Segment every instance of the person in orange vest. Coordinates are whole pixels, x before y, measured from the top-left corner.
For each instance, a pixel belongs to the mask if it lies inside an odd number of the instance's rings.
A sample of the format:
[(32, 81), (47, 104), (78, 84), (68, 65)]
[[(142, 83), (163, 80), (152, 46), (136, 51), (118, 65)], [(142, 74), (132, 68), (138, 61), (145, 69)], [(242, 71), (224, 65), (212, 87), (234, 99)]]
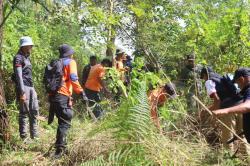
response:
[(90, 56), (89, 60), (89, 64), (88, 64), (85, 66), (84, 67), (82, 73), (82, 86), (83, 88), (85, 84), (88, 78), (88, 77), (91, 67), (96, 65), (97, 63), (97, 57), (95, 56)]
[[(85, 84), (85, 88), (84, 90), (88, 99), (89, 99), (89, 106), (91, 107), (95, 104), (100, 102), (101, 100), (101, 99), (99, 94), (102, 89), (104, 92), (108, 92), (107, 91), (106, 87), (103, 81), (103, 79), (105, 75), (105, 67), (111, 67), (112, 64), (110, 60), (108, 59), (103, 59), (101, 63), (91, 67), (88, 78)], [(94, 108), (93, 113), (94, 114), (96, 118), (100, 118), (102, 116), (103, 112), (102, 108), (101, 108), (98, 103)]]
[(158, 115), (158, 110), (157, 112), (158, 107), (163, 106), (165, 102), (166, 102), (168, 98), (175, 98), (176, 96), (176, 92), (173, 84), (172, 83), (168, 83), (161, 87), (160, 87), (149, 92), (148, 97), (149, 102), (150, 106), (150, 111), (151, 117), (153, 121), (156, 126), (160, 131), (161, 133), (160, 123)]
[(67, 153), (66, 146), (66, 139), (67, 133), (71, 125), (71, 120), (73, 116), (72, 105), (71, 97), (73, 92), (73, 91), (78, 94), (83, 95), (81, 96), (87, 100), (84, 92), (78, 80), (77, 70), (77, 66), (76, 62), (73, 58), (74, 51), (69, 45), (65, 44), (64, 44), (60, 46), (59, 47), (60, 59), (62, 59), (63, 67), (63, 79), (62, 84), (57, 93), (49, 96), (50, 106), (50, 112), (54, 112), (56, 116), (58, 119), (58, 126), (57, 130), (55, 146), (56, 150), (55, 154), (55, 158), (60, 158), (66, 151)]

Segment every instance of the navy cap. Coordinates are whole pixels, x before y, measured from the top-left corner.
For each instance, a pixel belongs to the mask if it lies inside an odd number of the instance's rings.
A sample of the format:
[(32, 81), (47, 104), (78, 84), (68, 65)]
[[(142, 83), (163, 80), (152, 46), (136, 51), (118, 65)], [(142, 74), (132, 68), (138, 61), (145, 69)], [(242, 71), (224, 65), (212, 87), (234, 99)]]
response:
[(233, 81), (235, 82), (238, 78), (243, 77), (249, 77), (250, 75), (250, 68), (240, 68), (236, 70), (234, 76)]
[(69, 56), (74, 54), (74, 50), (68, 45), (67, 44), (63, 44), (60, 46), (59, 47), (60, 58), (64, 58), (69, 57)]

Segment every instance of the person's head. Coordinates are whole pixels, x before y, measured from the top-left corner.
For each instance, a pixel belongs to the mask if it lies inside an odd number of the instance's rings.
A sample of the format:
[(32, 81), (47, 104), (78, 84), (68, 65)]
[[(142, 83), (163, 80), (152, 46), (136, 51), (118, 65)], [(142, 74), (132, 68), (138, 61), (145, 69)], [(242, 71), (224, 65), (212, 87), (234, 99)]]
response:
[(90, 65), (93, 66), (97, 64), (97, 57), (95, 56), (90, 56)]
[(206, 81), (209, 79), (209, 74), (213, 72), (213, 71), (211, 67), (203, 67), (201, 70), (200, 74), (200, 78)]
[(124, 57), (125, 53), (123, 50), (119, 49), (117, 49), (116, 52), (116, 59), (119, 60), (120, 60)]
[(173, 98), (177, 97), (176, 96), (176, 94), (175, 85), (172, 83), (168, 83), (164, 85), (164, 91), (167, 93), (168, 97)]
[(234, 76), (233, 81), (238, 84), (239, 88), (242, 89), (248, 85), (250, 84), (250, 68), (240, 68), (236, 70)]
[(27, 36), (23, 36), (22, 38), (21, 36), (19, 43), (20, 49), (25, 55), (29, 56), (31, 53), (33, 45), (34, 45), (32, 41), (31, 37)]
[(195, 54), (194, 53), (186, 55), (186, 62), (188, 67), (193, 68), (194, 68), (195, 64)]
[(104, 58), (106, 59), (104, 59), (101, 61), (101, 65), (104, 67), (112, 67), (112, 62), (108, 59)]
[(74, 54), (74, 50), (68, 45), (67, 44), (63, 44), (59, 46), (58, 51), (59, 49), (59, 55), (60, 53), (59, 57), (62, 58), (69, 58), (67, 57), (72, 58), (73, 54)]

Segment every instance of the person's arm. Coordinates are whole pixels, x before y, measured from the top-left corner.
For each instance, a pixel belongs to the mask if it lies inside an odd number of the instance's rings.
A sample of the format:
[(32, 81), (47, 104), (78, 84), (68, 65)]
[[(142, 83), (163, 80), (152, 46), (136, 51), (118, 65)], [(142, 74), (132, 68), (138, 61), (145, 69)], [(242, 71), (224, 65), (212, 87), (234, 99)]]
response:
[(240, 104), (236, 106), (231, 107), (223, 109), (215, 110), (214, 113), (216, 115), (223, 115), (237, 113), (245, 113), (250, 112), (250, 100), (246, 100), (245, 102)]
[(24, 93), (25, 93), (23, 80), (22, 73), (22, 67), (16, 67), (16, 76), (18, 90), (22, 96)]
[(104, 81), (102, 78), (99, 78), (99, 80), (104, 92), (107, 93), (108, 92)]
[(88, 66), (85, 66), (82, 72), (82, 85), (84, 86), (86, 82), (87, 81), (91, 66), (90, 65), (86, 65)]
[(151, 90), (153, 91), (149, 92), (148, 100), (149, 102), (151, 111), (157, 108), (158, 102), (157, 98), (154, 93), (155, 93), (155, 90)]
[(100, 83), (102, 87), (102, 89), (105, 93), (109, 93), (106, 86), (104, 79), (103, 81), (105, 74), (105, 68), (100, 68), (98, 76), (98, 80)]
[(22, 66), (23, 60), (21, 56), (17, 56), (15, 59), (14, 64), (15, 62), (15, 73), (17, 84), (17, 89), (19, 93), (20, 96), (19, 96), (21, 100), (25, 100), (26, 99), (24, 85), (22, 71)]
[(73, 88), (73, 89), (75, 93), (80, 94), (83, 92), (83, 88), (81, 86), (78, 80), (77, 70), (77, 66), (75, 61), (73, 60), (71, 60), (70, 65), (70, 78)]
[(210, 110), (215, 110), (220, 108), (221, 101), (218, 95), (215, 87), (216, 87), (215, 81), (214, 83), (212, 80), (207, 80), (205, 84), (205, 85), (207, 92), (207, 93), (212, 100), (213, 100), (213, 104), (210, 106), (209, 107)]
[(157, 105), (158, 107), (162, 107), (165, 103), (167, 100), (167, 94), (164, 89), (163, 86), (160, 91), (161, 91), (158, 97), (157, 98), (158, 102)]
[(128, 69), (128, 67), (123, 68), (125, 67), (121, 64), (122, 63), (118, 61), (116, 64), (116, 69), (120, 72), (129, 70)]
[(210, 96), (213, 100), (213, 104), (210, 106), (209, 107), (210, 110), (215, 110), (220, 108), (221, 101), (216, 92), (211, 95)]

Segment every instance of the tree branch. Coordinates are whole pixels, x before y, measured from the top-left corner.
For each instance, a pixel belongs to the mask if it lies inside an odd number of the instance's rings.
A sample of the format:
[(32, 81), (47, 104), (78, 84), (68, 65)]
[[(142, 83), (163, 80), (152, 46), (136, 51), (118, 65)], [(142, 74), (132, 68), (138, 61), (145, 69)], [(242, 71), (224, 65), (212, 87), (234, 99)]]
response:
[(13, 5), (9, 0), (9, 3), (11, 3), (11, 9), (7, 15), (6, 16), (5, 18), (4, 16), (2, 23), (0, 25), (0, 29), (1, 29), (6, 21), (10, 15), (14, 10), (17, 6), (20, 1), (21, 0), (17, 0)]

